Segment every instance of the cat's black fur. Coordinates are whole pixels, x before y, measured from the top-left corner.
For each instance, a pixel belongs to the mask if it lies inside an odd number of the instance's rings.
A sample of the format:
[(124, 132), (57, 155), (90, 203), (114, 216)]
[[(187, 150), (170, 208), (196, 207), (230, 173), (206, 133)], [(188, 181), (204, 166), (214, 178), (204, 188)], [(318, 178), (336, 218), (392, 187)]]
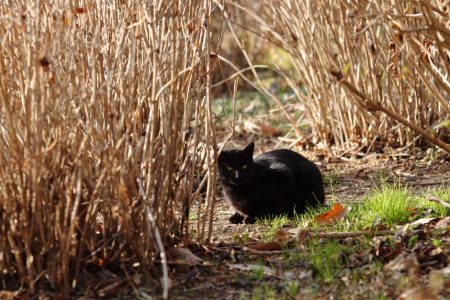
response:
[(218, 158), (218, 165), (220, 181), (225, 196), (237, 212), (230, 219), (230, 223), (253, 223), (256, 218), (273, 215), (282, 214), (293, 216), (294, 211), (299, 214), (303, 213), (307, 206), (315, 207), (324, 203), (324, 194), (322, 177), (320, 171), (315, 164), (296, 152), (285, 149), (271, 151), (253, 158), (254, 144), (250, 143), (244, 150), (228, 150), (221, 153)]

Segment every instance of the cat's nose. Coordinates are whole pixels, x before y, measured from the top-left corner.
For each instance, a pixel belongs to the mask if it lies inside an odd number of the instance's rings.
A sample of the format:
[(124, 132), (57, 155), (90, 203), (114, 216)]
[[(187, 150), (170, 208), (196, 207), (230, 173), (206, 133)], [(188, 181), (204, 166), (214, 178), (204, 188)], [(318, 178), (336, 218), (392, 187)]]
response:
[(235, 171), (235, 178), (237, 179), (241, 178), (240, 177), (239, 171)]

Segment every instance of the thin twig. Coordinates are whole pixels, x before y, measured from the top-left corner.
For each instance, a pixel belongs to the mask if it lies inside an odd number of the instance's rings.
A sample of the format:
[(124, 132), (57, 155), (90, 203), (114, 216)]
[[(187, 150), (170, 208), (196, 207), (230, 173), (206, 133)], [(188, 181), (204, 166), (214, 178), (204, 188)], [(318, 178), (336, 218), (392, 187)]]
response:
[(439, 204), (447, 208), (450, 208), (450, 203), (447, 202), (436, 197), (432, 196), (428, 196), (427, 199), (428, 200)]
[(396, 232), (392, 230), (368, 230), (364, 231), (344, 232), (335, 232), (319, 233), (310, 235), (313, 237), (322, 238), (345, 238), (352, 237), (367, 236), (365, 235), (372, 236), (377, 236), (394, 235)]
[(146, 218), (148, 226), (150, 232), (153, 231), (158, 248), (160, 256), (163, 276), (163, 298), (168, 300), (169, 280), (168, 272), (167, 259), (166, 254), (158, 227), (156, 224), (155, 219), (149, 205), (149, 200), (143, 188), (142, 181), (139, 179), (137, 179), (137, 183), (139, 188), (139, 193), (146, 204), (147, 202), (146, 211)]

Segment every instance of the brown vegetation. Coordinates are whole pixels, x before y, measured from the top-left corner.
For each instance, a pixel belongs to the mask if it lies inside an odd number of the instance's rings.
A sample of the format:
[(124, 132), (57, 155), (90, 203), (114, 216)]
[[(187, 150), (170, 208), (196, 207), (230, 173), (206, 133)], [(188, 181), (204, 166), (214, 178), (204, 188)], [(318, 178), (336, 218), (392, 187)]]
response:
[(215, 174), (213, 161), (215, 154), (214, 130), (211, 121), (209, 87), (209, 38), (208, 22), (210, 0), (165, 2), (141, 1), (81, 1), (79, 6), (68, 5), (66, 1), (3, 1), (0, 5), (0, 94), (0, 286), (12, 288), (11, 283), (18, 282), (32, 292), (39, 283), (47, 283), (55, 288), (64, 287), (67, 292), (76, 285), (79, 272), (89, 262), (130, 265), (135, 262), (144, 267), (151, 265), (159, 254), (164, 265), (164, 245), (169, 237), (180, 236), (186, 230), (189, 208), (194, 200), (193, 189), (208, 167), (206, 203), (200, 202), (200, 216), (198, 238), (205, 240), (215, 188)]
[[(440, 140), (433, 131), (435, 126), (450, 118), (450, 84), (448, 80), (450, 55), (449, 32), (450, 13), (447, 1), (435, 0), (388, 1), (378, 2), (345, 0), (307, 1), (267, 0), (256, 4), (252, 1), (240, 3), (233, 1), (233, 6), (247, 13), (246, 22), (238, 25), (254, 32), (288, 52), (293, 64), (293, 70), (283, 70), (274, 63), (274, 68), (287, 82), (305, 108), (314, 128), (315, 133), (328, 149), (333, 144), (338, 146), (335, 153), (343, 153), (352, 150), (374, 151), (379, 143), (394, 146), (413, 144), (421, 136), (449, 152), (448, 135), (441, 136), (445, 141)], [(278, 104), (279, 100), (257, 80), (259, 89)], [(287, 116), (293, 127), (297, 125), (295, 120)]]

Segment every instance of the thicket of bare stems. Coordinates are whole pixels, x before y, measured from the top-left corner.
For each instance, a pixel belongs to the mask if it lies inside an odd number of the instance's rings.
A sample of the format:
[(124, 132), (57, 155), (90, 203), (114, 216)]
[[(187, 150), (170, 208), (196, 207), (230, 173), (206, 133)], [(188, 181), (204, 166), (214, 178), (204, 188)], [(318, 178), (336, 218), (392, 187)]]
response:
[[(209, 90), (210, 82), (210, 39), (208, 20), (211, 9), (209, 0), (169, 1), (118, 0), (114, 1), (46, 1), (4, 0), (0, 6), (0, 288), (15, 288), (11, 283), (15, 281), (32, 291), (42, 282), (69, 290), (75, 286), (81, 267), (89, 261), (117, 264), (138, 263), (144, 267), (152, 264), (156, 258), (165, 264), (164, 247), (169, 239), (186, 230), (188, 208), (192, 205), (198, 184), (205, 175), (206, 202), (199, 201), (200, 209), (197, 238), (206, 240), (215, 190), (215, 142), (211, 119)], [(163, 285), (167, 297), (167, 279)], [(163, 267), (163, 278), (167, 270)]]
[[(277, 70), (284, 76), (309, 115), (316, 135), (326, 148), (335, 143), (337, 153), (363, 149), (371, 151), (376, 143), (386, 141), (405, 145), (412, 144), (419, 135), (450, 153), (450, 146), (432, 134), (432, 127), (450, 118), (450, 17), (449, 0), (369, 1), (339, 0), (313, 1), (265, 0), (258, 2), (233, 2), (234, 8), (248, 13), (245, 23), (240, 25), (278, 45), (289, 53), (295, 70)], [(266, 90), (269, 97), (277, 101), (275, 96)], [(296, 120), (290, 119), (295, 127)]]

